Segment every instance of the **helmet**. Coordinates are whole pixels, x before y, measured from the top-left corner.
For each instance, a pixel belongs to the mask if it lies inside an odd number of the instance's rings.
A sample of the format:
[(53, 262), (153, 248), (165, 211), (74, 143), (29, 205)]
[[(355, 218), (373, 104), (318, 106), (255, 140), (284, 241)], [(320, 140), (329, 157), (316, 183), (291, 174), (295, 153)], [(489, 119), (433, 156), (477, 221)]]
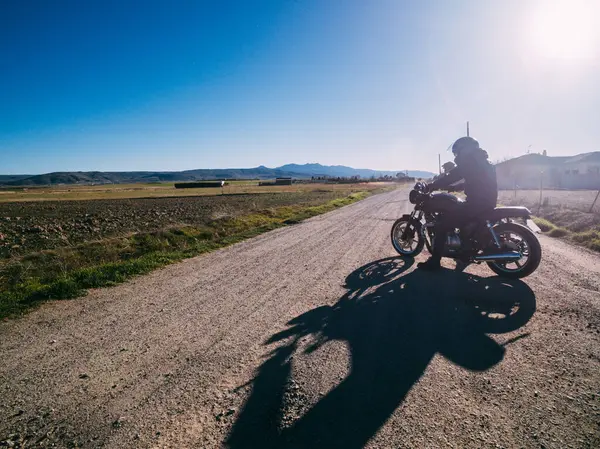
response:
[(449, 161), (442, 165), (442, 169), (447, 173), (448, 172), (456, 167), (456, 164), (453, 162)]
[(475, 139), (471, 137), (462, 137), (455, 141), (455, 142), (452, 146), (452, 151), (455, 157), (461, 155), (466, 155), (472, 153), (480, 148), (479, 142)]

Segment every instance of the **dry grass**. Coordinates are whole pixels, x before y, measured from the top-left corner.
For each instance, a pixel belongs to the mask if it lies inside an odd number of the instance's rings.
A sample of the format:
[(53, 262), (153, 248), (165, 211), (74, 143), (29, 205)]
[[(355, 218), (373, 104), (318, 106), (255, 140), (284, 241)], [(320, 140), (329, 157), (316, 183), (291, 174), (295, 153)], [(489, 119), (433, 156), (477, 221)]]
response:
[(516, 196), (513, 191), (501, 191), (499, 195), (499, 203), (507, 205), (522, 205), (527, 207), (537, 216), (546, 220), (555, 227), (563, 227), (572, 232), (583, 232), (600, 228), (600, 200), (596, 205), (591, 213), (589, 211), (597, 192), (593, 191), (544, 191), (541, 206), (539, 199), (539, 191), (517, 191)]
[(521, 190), (516, 192), (512, 191), (501, 191), (499, 197), (499, 202), (506, 205), (523, 205), (531, 209), (536, 216), (535, 221), (544, 233), (552, 237), (561, 238), (596, 251), (600, 251), (600, 199), (596, 204), (592, 212), (589, 211), (598, 191), (563, 191), (549, 190), (543, 192), (541, 206), (539, 191), (529, 191)]
[[(542, 193), (542, 206), (552, 208), (563, 208), (576, 210), (588, 213), (591, 206), (597, 194), (597, 190), (544, 190)], [(539, 190), (517, 190), (515, 195), (515, 190), (504, 190), (499, 192), (499, 202), (503, 204), (519, 204), (534, 209), (539, 207), (540, 194)], [(592, 212), (600, 215), (600, 198)]]

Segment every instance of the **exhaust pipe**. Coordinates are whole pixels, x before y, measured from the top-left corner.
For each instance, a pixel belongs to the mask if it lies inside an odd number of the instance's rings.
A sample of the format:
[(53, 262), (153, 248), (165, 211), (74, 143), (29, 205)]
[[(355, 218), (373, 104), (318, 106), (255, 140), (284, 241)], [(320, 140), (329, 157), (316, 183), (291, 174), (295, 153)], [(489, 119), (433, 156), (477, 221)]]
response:
[(521, 259), (522, 255), (518, 252), (513, 251), (511, 252), (495, 254), (485, 254), (473, 257), (475, 261), (494, 262), (503, 262), (516, 261)]

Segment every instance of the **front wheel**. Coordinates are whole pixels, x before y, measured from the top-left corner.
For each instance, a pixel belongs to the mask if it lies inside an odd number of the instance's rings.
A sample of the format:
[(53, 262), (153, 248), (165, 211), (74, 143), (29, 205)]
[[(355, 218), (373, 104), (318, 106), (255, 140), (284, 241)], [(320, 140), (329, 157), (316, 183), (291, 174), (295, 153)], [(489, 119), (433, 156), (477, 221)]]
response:
[(407, 216), (399, 219), (393, 224), (391, 231), (391, 239), (393, 247), (400, 255), (408, 257), (415, 257), (422, 251), (424, 244), (424, 240), (420, 223), (416, 223)]
[(525, 277), (533, 273), (538, 267), (541, 261), (542, 251), (539, 241), (533, 232), (521, 225), (513, 222), (509, 223), (501, 223), (493, 228), (501, 244), (502, 250), (515, 251), (520, 252), (522, 256), (520, 260), (507, 262), (488, 262), (488, 265), (492, 271), (501, 276), (513, 279), (517, 279)]

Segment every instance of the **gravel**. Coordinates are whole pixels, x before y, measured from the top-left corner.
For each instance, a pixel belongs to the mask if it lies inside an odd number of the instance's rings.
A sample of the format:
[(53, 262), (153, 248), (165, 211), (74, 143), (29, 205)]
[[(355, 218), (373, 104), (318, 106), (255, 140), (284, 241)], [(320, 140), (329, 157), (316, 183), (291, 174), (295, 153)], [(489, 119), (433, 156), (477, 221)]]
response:
[(449, 270), (426, 275), (395, 256), (388, 237), (393, 220), (410, 208), (405, 190), (375, 196), (333, 212), (161, 270), (113, 288), (94, 290), (85, 298), (47, 303), (23, 318), (0, 323), (0, 446), (120, 448), (189, 447), (285, 447), (402, 448), (406, 447), (507, 448), (600, 448), (600, 258), (593, 253), (541, 236), (544, 253), (540, 269), (522, 282), (502, 282), (485, 266), (468, 267), (466, 275)]

